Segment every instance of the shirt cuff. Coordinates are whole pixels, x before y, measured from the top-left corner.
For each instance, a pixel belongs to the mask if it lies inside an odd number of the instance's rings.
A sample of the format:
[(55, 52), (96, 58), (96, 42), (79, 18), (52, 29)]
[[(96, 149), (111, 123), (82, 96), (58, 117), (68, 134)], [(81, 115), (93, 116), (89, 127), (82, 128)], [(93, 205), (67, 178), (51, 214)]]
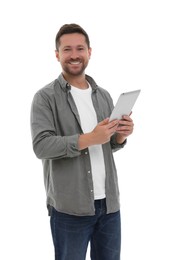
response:
[(121, 144), (117, 143), (116, 139), (116, 135), (113, 135), (111, 139), (111, 143), (112, 149), (117, 150), (121, 149), (122, 148), (126, 145), (127, 141), (127, 139), (125, 139), (125, 141)]
[(70, 157), (75, 157), (80, 155), (82, 153), (79, 150), (78, 144), (79, 134), (75, 134), (77, 135), (69, 136), (64, 137), (66, 138), (67, 150), (67, 156)]

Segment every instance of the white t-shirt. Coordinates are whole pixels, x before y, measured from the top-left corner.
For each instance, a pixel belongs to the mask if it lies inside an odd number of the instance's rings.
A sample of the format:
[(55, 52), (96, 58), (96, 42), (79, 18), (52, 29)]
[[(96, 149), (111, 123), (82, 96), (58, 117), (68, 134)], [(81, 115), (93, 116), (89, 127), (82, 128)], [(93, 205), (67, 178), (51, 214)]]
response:
[[(88, 133), (92, 131), (96, 126), (98, 124), (95, 110), (93, 106), (91, 95), (92, 91), (90, 84), (88, 89), (80, 89), (73, 86), (71, 86), (71, 93), (73, 97), (79, 113), (81, 124), (82, 129), (84, 133)], [(105, 198), (105, 166), (102, 145), (95, 145), (88, 147), (90, 156), (92, 170), (92, 174), (94, 190), (94, 198), (97, 199), (101, 199)]]

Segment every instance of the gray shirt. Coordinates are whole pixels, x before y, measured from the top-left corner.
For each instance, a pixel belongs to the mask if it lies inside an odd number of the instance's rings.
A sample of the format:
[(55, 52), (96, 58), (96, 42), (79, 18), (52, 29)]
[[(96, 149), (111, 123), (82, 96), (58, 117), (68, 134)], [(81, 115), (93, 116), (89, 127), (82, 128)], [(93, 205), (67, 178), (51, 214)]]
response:
[[(44, 180), (47, 198), (47, 206), (53, 206), (57, 211), (69, 214), (81, 216), (91, 215), (95, 215), (93, 185), (90, 158), (88, 148), (81, 151), (78, 148), (78, 137), (83, 133), (78, 112), (72, 96), (70, 92), (71, 87), (61, 74), (58, 78), (37, 92), (33, 99), (31, 110), (31, 127), (34, 152), (39, 159), (42, 159), (44, 176)], [(105, 182), (106, 193), (107, 213), (117, 212), (120, 208), (119, 201), (119, 193), (116, 168), (112, 152), (117, 150), (123, 147), (126, 141), (121, 145), (116, 143), (114, 134), (110, 141), (102, 146), (103, 150), (106, 174), (106, 184)], [(107, 91), (96, 85), (95, 81), (90, 77), (86, 75), (86, 79), (90, 84), (92, 88), (92, 100), (96, 113), (98, 122), (99, 122), (110, 116), (113, 106), (112, 99)]]

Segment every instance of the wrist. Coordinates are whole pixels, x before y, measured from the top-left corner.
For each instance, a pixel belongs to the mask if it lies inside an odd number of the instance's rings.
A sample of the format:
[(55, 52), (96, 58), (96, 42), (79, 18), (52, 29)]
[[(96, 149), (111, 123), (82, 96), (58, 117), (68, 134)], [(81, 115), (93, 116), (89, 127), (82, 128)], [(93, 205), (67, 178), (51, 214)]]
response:
[(121, 135), (122, 134), (118, 134), (118, 132), (115, 137), (117, 143), (120, 144), (124, 143), (126, 139), (126, 137)]
[(90, 146), (95, 144), (95, 137), (93, 132), (88, 133), (84, 134), (83, 134), (79, 136), (78, 144), (79, 150), (82, 150)]

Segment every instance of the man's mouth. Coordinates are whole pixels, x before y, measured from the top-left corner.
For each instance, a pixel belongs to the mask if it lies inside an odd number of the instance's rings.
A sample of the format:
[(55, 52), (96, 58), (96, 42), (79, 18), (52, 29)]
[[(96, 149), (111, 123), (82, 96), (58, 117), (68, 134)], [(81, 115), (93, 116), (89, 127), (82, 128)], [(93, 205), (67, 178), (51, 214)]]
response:
[(82, 62), (80, 61), (70, 61), (69, 64), (74, 65), (78, 65)]

